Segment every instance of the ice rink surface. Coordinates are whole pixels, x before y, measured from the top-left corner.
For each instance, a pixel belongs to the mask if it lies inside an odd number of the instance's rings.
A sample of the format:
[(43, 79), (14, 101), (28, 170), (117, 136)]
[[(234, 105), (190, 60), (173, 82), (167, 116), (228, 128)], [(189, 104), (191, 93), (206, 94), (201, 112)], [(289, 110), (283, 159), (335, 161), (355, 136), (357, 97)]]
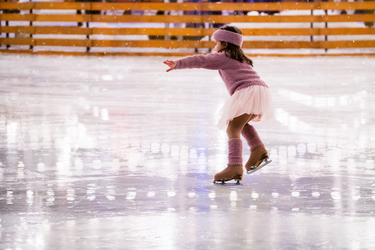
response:
[[(227, 141), (225, 132), (215, 126), (215, 115), (229, 95), (217, 72), (206, 70), (183, 70), (164, 73), (167, 67), (162, 64), (164, 57), (62, 57), (1, 54), (0, 59), (0, 137), (0, 249), (375, 249), (375, 217), (375, 57), (253, 58), (256, 69), (269, 86), (273, 94), (276, 116), (272, 122), (254, 124), (269, 151), (272, 163), (253, 175), (245, 175), (241, 185), (212, 185), (214, 174), (226, 167)], [(250, 150), (244, 141), (245, 162)]]

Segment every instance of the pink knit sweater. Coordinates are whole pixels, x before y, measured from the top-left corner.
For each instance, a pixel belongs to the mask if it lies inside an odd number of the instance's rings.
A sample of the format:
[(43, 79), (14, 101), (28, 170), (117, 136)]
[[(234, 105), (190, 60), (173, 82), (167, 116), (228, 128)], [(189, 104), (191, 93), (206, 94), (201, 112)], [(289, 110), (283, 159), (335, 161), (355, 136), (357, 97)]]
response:
[(215, 53), (204, 55), (196, 55), (183, 58), (176, 61), (177, 63), (175, 69), (196, 68), (202, 68), (214, 70), (218, 70), (220, 75), (224, 82), (231, 96), (236, 91), (250, 86), (257, 85), (268, 87), (265, 82), (261, 80), (257, 73), (253, 69), (253, 67), (245, 62), (242, 63), (229, 57), (223, 52), (221, 53)]

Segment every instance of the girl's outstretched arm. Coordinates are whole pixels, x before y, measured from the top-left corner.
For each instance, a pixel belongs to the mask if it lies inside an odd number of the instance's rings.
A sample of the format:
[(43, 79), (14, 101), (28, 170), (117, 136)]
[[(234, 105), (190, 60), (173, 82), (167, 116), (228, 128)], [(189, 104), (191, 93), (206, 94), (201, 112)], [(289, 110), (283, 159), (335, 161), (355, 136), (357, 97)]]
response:
[(163, 63), (170, 67), (170, 68), (165, 71), (168, 72), (175, 69), (177, 63), (175, 61), (171, 60), (165, 60)]

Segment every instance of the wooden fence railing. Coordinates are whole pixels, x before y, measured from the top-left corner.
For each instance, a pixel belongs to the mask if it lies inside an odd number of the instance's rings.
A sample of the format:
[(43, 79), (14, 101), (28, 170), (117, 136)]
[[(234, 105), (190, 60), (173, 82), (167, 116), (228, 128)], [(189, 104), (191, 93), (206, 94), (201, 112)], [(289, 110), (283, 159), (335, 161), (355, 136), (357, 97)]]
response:
[[(375, 13), (375, 2), (353, 2), (273, 3), (115, 3), (49, 2), (28, 2), (18, 3), (0, 2), (0, 52), (91, 54), (123, 54), (156, 55), (166, 54), (183, 55), (195, 53), (200, 49), (208, 49), (214, 46), (209, 37), (220, 24), (234, 24), (242, 29), (244, 37), (243, 49), (278, 51), (282, 49), (288, 53), (298, 53), (299, 49), (315, 50), (319, 53), (338, 49), (355, 50), (362, 54), (375, 49)], [(89, 14), (88, 10), (100, 10), (98, 14)], [(254, 12), (260, 10), (273, 14), (258, 14)], [(332, 13), (346, 10), (344, 14)]]

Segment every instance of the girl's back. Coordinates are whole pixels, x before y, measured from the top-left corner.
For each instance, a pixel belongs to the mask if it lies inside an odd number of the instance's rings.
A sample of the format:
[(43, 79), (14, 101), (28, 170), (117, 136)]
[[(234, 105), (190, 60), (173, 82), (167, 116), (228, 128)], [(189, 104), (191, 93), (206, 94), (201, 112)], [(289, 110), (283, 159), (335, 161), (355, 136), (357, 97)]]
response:
[(197, 55), (184, 58), (176, 61), (177, 65), (176, 65), (175, 69), (198, 68), (203, 68), (207, 69), (218, 70), (220, 75), (224, 82), (231, 96), (235, 91), (251, 86), (258, 85), (267, 87), (264, 81), (262, 81), (256, 72), (253, 67), (245, 62), (241, 62), (233, 59), (228, 56), (225, 52), (220, 52), (222, 53), (217, 53), (205, 55)]

